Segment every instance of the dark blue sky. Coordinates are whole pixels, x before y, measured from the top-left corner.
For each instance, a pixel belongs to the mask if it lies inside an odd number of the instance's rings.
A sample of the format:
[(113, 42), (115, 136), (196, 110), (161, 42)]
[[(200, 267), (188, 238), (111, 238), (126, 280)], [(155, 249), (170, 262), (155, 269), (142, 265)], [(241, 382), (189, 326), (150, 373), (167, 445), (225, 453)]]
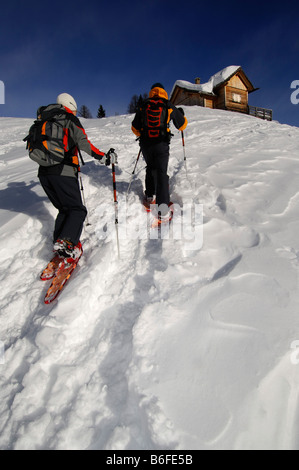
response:
[(12, 0), (1, 5), (0, 18), (0, 79), (5, 83), (5, 104), (0, 104), (0, 116), (25, 117), (34, 117), (38, 106), (54, 102), (58, 93), (67, 92), (73, 95), (79, 106), (86, 104), (95, 118), (99, 104), (103, 105), (107, 115), (124, 114), (133, 95), (148, 92), (151, 85), (158, 81), (164, 84), (166, 91), (170, 93), (175, 81), (179, 79), (193, 82), (196, 77), (201, 77), (201, 83), (207, 82), (210, 76), (229, 65), (241, 65), (254, 86), (261, 89), (249, 95), (249, 104), (273, 109), (275, 119), (283, 123), (299, 126), (299, 105), (291, 104), (291, 83), (299, 78), (299, 0), (282, 2), (254, 1), (248, 2), (234, 1), (168, 1), (163, 0), (125, 1), (55, 1), (50, 2), (32, 1), (23, 2)]

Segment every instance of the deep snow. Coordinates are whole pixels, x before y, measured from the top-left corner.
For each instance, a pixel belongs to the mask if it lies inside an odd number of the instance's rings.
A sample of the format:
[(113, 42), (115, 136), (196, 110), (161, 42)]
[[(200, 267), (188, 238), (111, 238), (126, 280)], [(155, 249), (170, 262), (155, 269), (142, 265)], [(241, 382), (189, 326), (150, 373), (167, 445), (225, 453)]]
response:
[(127, 115), (95, 120), (82, 120), (91, 141), (104, 151), (114, 146), (119, 156), (117, 174), (120, 220), (120, 260), (117, 256), (111, 170), (86, 156), (82, 174), (90, 225), (83, 231), (84, 254), (75, 273), (57, 301), (49, 306), (42, 304), (47, 285), (39, 280), (39, 274), (51, 255), (51, 237), (56, 212), (43, 193), (37, 178), (37, 167), (27, 156), (22, 140), (32, 122), (28, 119), (0, 118), (0, 181), (1, 313), (0, 340), (5, 350), (0, 359), (0, 449), (299, 449), (298, 399), (299, 367), (296, 348), (299, 338), (298, 280), (299, 260), (299, 214), (298, 163), (299, 129), (235, 113), (194, 107), (184, 107), (189, 123), (185, 133), (187, 176), (183, 163), (183, 151), (180, 133), (173, 129), (169, 170), (171, 195), (176, 207), (173, 231), (158, 240), (146, 226), (146, 218), (140, 204), (144, 178), (144, 161), (140, 160), (127, 202), (126, 193), (139, 147), (130, 129), (133, 116)]

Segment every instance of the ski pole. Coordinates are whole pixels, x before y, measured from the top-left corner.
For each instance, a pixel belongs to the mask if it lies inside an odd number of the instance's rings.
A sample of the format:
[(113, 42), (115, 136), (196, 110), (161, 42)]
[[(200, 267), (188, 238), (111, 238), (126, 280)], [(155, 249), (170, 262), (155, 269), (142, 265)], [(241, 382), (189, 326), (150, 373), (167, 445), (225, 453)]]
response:
[(181, 131), (182, 140), (183, 150), (184, 155), (184, 159), (186, 174), (187, 176), (187, 168), (186, 157), (185, 148), (184, 133), (185, 132)]
[[(116, 236), (117, 242), (118, 258), (120, 259), (119, 239), (118, 232), (118, 204), (116, 186), (115, 167), (115, 165), (112, 161), (112, 170), (113, 190), (114, 198), (115, 216), (115, 220)], [(116, 153), (114, 151), (114, 149), (110, 149), (107, 154), (107, 156), (110, 156), (111, 153), (114, 153), (115, 156), (117, 157)]]
[[(80, 187), (82, 194), (83, 202), (85, 207), (86, 207), (86, 203), (85, 200), (83, 184), (82, 179), (80, 173), (79, 174), (80, 183)], [(89, 223), (88, 216), (88, 212), (86, 215), (86, 224), (87, 226), (92, 225)]]
[(128, 196), (132, 182), (133, 178), (134, 177), (136, 168), (141, 154), (141, 149), (140, 149), (136, 160), (134, 168), (132, 174), (129, 185), (127, 192), (126, 198), (127, 196), (128, 198)]

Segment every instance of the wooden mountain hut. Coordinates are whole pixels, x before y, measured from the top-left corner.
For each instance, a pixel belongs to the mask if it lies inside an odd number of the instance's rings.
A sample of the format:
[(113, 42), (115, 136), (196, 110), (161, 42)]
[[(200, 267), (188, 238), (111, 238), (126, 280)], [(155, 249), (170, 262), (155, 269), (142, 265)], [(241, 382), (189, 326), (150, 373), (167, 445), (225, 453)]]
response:
[(246, 75), (241, 66), (229, 66), (212, 76), (207, 83), (201, 84), (199, 78), (195, 78), (195, 83), (191, 83), (183, 80), (177, 80), (174, 85), (169, 98), (172, 103), (177, 106), (182, 105), (192, 106), (195, 105), (206, 107), (240, 112), (257, 116), (265, 119), (272, 120), (272, 110), (268, 110), (251, 106), (248, 103), (248, 94), (257, 90)]

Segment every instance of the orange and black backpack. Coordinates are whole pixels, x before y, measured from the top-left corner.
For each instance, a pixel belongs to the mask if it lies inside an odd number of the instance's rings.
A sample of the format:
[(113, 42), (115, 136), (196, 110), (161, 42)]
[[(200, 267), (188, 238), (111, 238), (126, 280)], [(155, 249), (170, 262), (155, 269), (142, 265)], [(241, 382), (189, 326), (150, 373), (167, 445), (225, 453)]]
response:
[(168, 124), (168, 111), (167, 100), (158, 96), (154, 96), (145, 100), (141, 108), (141, 135), (143, 139), (156, 141), (163, 140), (168, 136), (170, 137), (170, 134)]
[(64, 162), (66, 151), (67, 131), (64, 127), (67, 115), (67, 113), (62, 106), (60, 109), (59, 105), (50, 105), (39, 108), (37, 119), (30, 128), (29, 133), (23, 140), (27, 143), (27, 148), (29, 152), (29, 157), (40, 165), (43, 166), (51, 166)]

